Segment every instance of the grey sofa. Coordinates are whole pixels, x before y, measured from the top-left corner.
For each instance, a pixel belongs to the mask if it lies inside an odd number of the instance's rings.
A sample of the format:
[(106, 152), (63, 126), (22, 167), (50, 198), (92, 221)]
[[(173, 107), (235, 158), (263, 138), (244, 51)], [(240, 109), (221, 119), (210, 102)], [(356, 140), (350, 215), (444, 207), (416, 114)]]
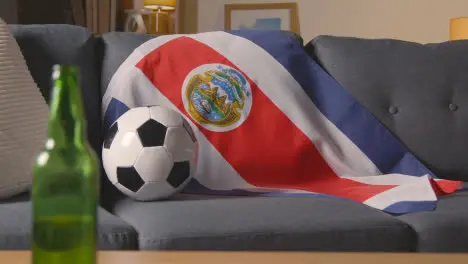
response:
[[(121, 195), (103, 176), (99, 214), (99, 249), (154, 250), (281, 250), (342, 251), (457, 252), (468, 251), (468, 192), (461, 192), (441, 199), (435, 211), (396, 216), (387, 214), (358, 203), (339, 199), (315, 198), (245, 198), (214, 200), (176, 200), (161, 202), (137, 202)], [(315, 59), (353, 95), (367, 107), (426, 164), (440, 176), (452, 179), (468, 180), (468, 59), (468, 41), (424, 45), (396, 40), (376, 40), (325, 36), (321, 36), (305, 44), (305, 49)], [(134, 48), (153, 36), (129, 33), (111, 33), (96, 37), (83, 28), (65, 25), (10, 25), (26, 59), (31, 73), (47, 100), (49, 91), (49, 79), (51, 66), (56, 63), (74, 63), (82, 67), (82, 88), (88, 122), (88, 139), (99, 154), (102, 135), (100, 98), (113, 73)], [(0, 249), (26, 249), (30, 247), (30, 205), (28, 194), (23, 194), (0, 203)]]

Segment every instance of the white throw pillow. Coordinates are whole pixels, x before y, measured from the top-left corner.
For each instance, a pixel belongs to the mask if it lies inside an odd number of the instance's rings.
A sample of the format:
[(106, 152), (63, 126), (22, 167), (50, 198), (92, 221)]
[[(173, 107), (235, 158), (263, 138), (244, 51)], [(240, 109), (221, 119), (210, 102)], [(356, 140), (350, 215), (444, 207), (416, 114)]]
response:
[(5, 22), (0, 18), (0, 198), (5, 198), (26, 191), (30, 186), (32, 182), (32, 167), (36, 156), (43, 146), (46, 138), (47, 127), (48, 107), (32, 77), (29, 71), (24, 58), (16, 41), (10, 32)]

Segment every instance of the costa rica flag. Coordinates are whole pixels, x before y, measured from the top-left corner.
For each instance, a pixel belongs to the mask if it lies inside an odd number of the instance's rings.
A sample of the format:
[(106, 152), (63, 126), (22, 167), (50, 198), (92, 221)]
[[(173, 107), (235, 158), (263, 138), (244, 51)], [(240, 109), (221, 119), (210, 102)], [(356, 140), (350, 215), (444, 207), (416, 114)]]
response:
[(365, 108), (311, 58), (306, 54), (301, 43), (291, 33), (280, 31), (241, 30), (235, 31), (162, 36), (146, 41), (132, 52), (114, 74), (103, 97), (102, 108), (105, 124), (107, 128), (129, 109), (141, 106), (162, 105), (180, 112), (190, 124), (199, 142), (197, 169), (193, 179), (183, 191), (188, 193), (235, 196), (304, 196), (312, 198), (318, 196), (340, 197), (353, 200), (387, 212), (398, 214), (435, 209), (437, 196), (454, 192), (461, 186), (461, 182), (440, 180), (413, 155)]

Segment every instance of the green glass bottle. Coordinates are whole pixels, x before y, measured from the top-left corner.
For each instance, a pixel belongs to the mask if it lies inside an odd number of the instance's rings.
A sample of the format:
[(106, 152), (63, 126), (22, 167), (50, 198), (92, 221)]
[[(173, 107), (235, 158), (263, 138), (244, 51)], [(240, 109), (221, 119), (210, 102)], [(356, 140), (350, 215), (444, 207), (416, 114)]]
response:
[(57, 65), (53, 67), (52, 80), (53, 87), (48, 122), (48, 134), (44, 149), (38, 156), (34, 165), (32, 191), (31, 197), (33, 206), (32, 255), (32, 264), (96, 264), (96, 244), (97, 208), (99, 192), (99, 164), (96, 153), (92, 150), (87, 141), (86, 134), (86, 124), (80, 90), (79, 81), (79, 69), (72, 65)]

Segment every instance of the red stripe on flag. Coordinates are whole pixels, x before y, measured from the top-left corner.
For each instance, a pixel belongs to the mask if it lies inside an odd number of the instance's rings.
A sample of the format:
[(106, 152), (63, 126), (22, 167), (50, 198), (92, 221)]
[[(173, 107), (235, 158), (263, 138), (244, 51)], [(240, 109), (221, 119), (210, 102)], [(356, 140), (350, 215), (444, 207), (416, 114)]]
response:
[(439, 180), (437, 181), (433, 179), (430, 179), (430, 181), (431, 185), (437, 196), (441, 196), (453, 193), (459, 189), (463, 184), (464, 183), (460, 181), (444, 180)]
[[(193, 122), (230, 165), (249, 183), (258, 187), (296, 189), (344, 197), (360, 201), (364, 201), (377, 194), (394, 187), (389, 185), (369, 185), (338, 177), (327, 164), (308, 137), (301, 131), (294, 124), (258, 87), (248, 76), (226, 58), (208, 46), (190, 38), (180, 37), (161, 46), (144, 57), (137, 66), (146, 76), (187, 118), (191, 118)], [(181, 90), (184, 80), (191, 71), (201, 65), (211, 63), (218, 63), (227, 65), (243, 73), (250, 83), (252, 94), (252, 107), (248, 117), (241, 126), (236, 129), (226, 132), (213, 132), (199, 125), (185, 110), (182, 99)], [(255, 63), (254, 57), (251, 63)]]

